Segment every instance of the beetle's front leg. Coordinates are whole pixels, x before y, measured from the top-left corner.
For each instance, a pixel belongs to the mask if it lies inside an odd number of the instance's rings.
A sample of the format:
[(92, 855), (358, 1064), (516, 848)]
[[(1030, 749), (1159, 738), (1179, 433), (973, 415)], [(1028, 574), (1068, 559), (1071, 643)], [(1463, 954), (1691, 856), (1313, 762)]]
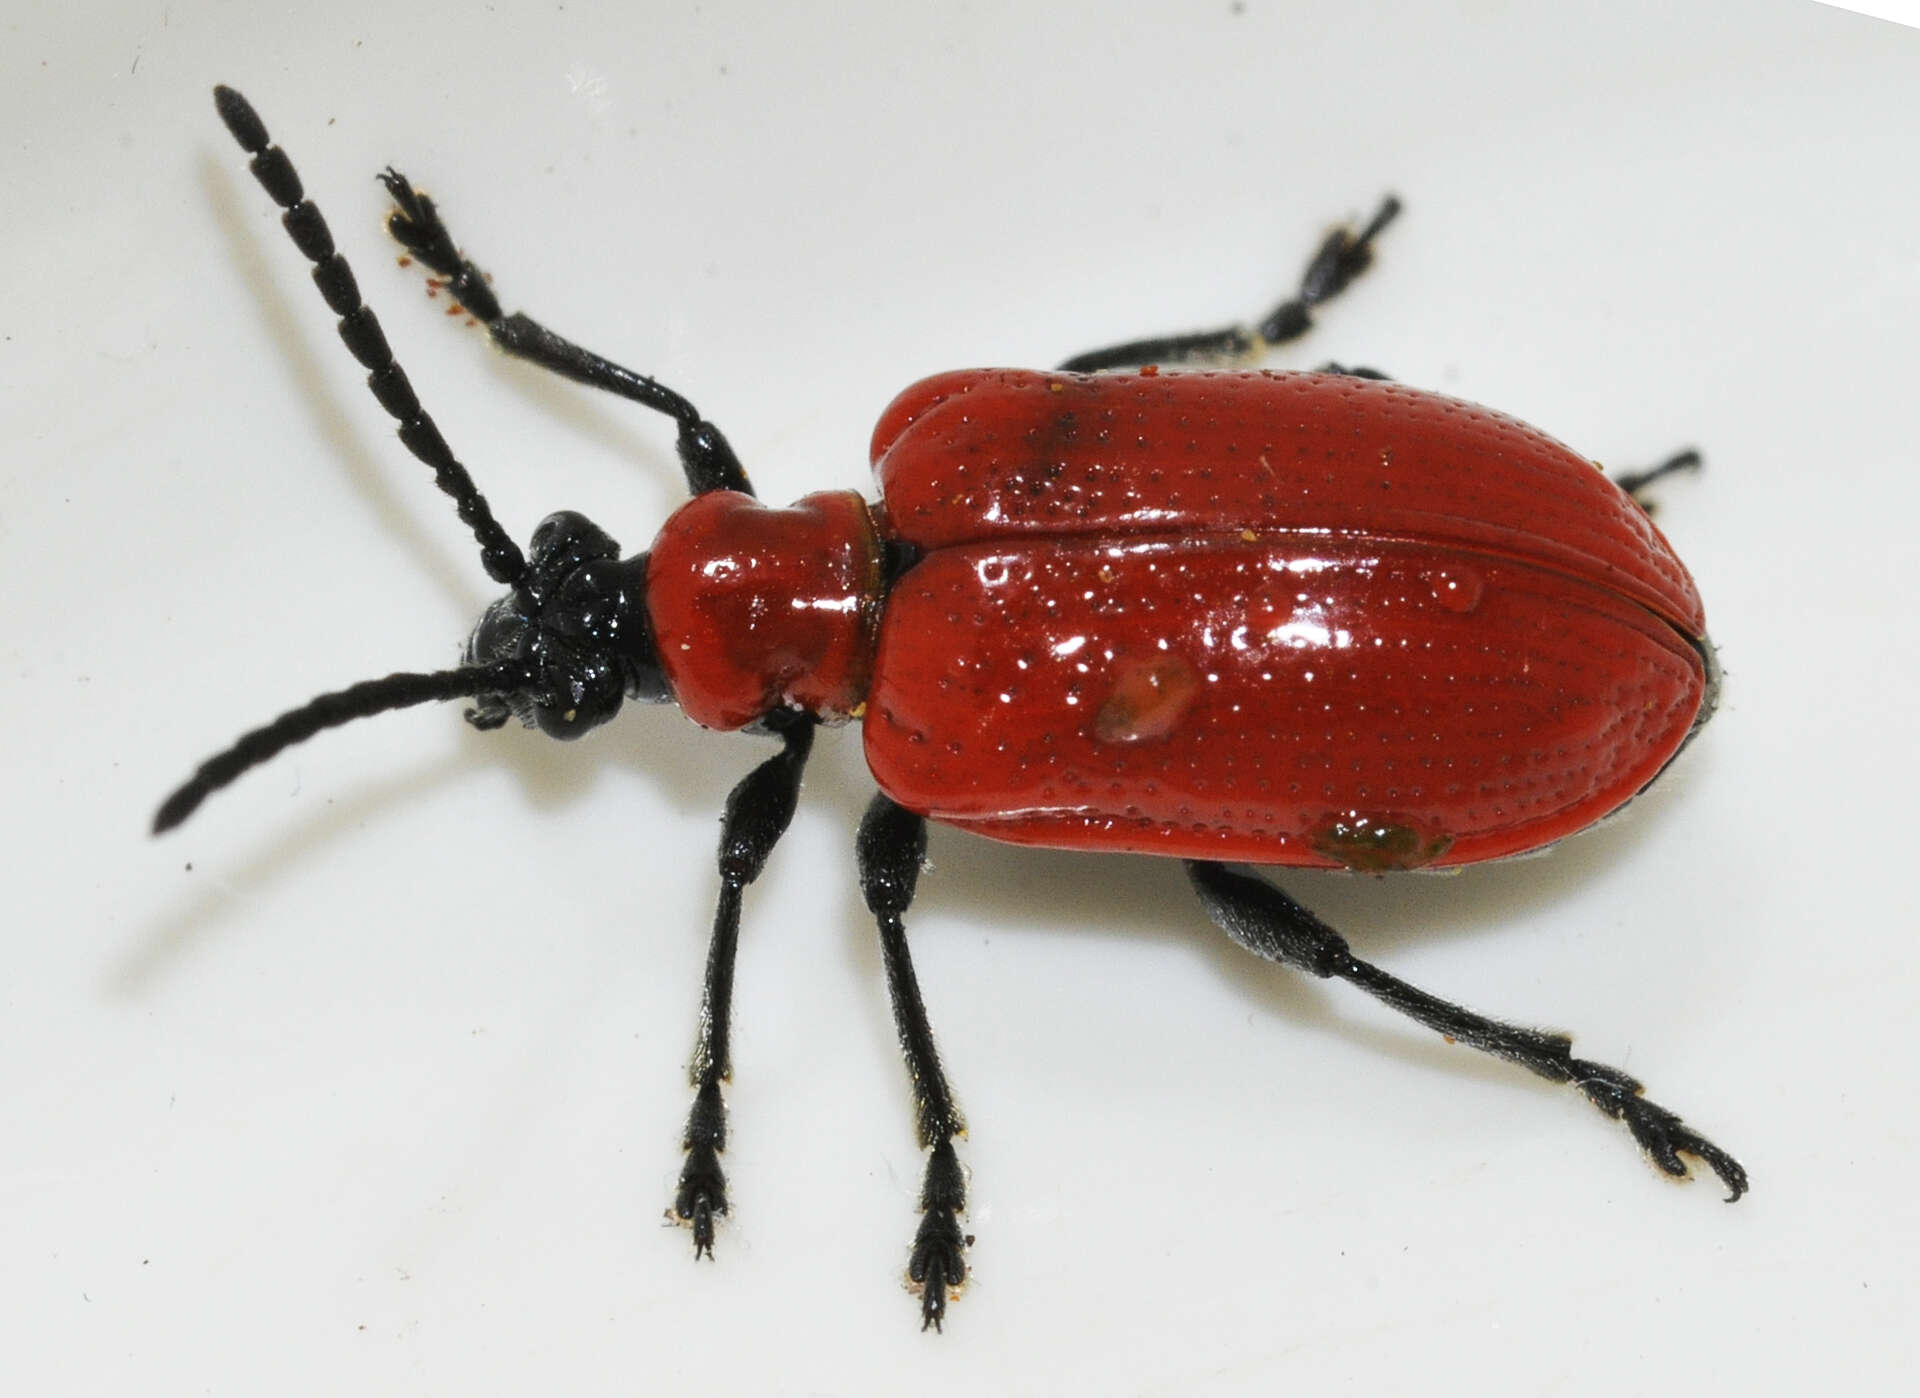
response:
[(682, 1142), (686, 1157), (672, 1211), (692, 1228), (696, 1256), (712, 1256), (715, 1216), (727, 1213), (725, 1178), (718, 1159), (725, 1146), (726, 1119), (720, 1084), (731, 1076), (730, 1047), (731, 998), (743, 891), (757, 878), (795, 812), (804, 766), (810, 753), (816, 722), (810, 715), (779, 710), (765, 722), (783, 739), (783, 750), (763, 762), (737, 784), (726, 801), (718, 859), (721, 887), (707, 963), (697, 1042), (689, 1073), (696, 1094)]
[(506, 314), (486, 277), (457, 247), (431, 199), (417, 190), (401, 173), (390, 167), (379, 176), (396, 205), (386, 221), (390, 234), (426, 267), (439, 274), (453, 299), (487, 326), (491, 338), (504, 351), (580, 383), (614, 393), (674, 419), (678, 428), (677, 450), (692, 494), (723, 488), (754, 494), (743, 467), (723, 434), (682, 395), (646, 375), (640, 374), (576, 345), (522, 313)]
[(921, 1288), (923, 1327), (941, 1328), (950, 1291), (960, 1286), (968, 1275), (963, 1251), (969, 1242), (957, 1222), (966, 1207), (965, 1179), (952, 1142), (965, 1128), (942, 1070), (905, 940), (903, 916), (912, 901), (926, 846), (925, 820), (878, 794), (863, 819), (856, 842), (863, 895), (877, 922), (896, 1026), (915, 1094), (919, 1140), (929, 1152), (920, 1205), (922, 1216), (907, 1268), (910, 1281)]
[(1545, 1078), (1577, 1086), (1592, 1103), (1612, 1119), (1623, 1120), (1655, 1164), (1668, 1175), (1683, 1178), (1689, 1174), (1682, 1153), (1706, 1162), (1728, 1190), (1728, 1203), (1738, 1199), (1749, 1187), (1745, 1170), (1734, 1158), (1683, 1123), (1678, 1115), (1644, 1098), (1640, 1083), (1621, 1070), (1571, 1056), (1571, 1040), (1565, 1035), (1510, 1025), (1477, 1014), (1422, 991), (1353, 956), (1345, 940), (1311, 912), (1272, 884), (1232, 872), (1214, 862), (1187, 861), (1188, 873), (1209, 915), (1235, 942), (1263, 958), (1293, 966), (1319, 977), (1344, 979), (1391, 1007), (1446, 1037), (1513, 1062)]

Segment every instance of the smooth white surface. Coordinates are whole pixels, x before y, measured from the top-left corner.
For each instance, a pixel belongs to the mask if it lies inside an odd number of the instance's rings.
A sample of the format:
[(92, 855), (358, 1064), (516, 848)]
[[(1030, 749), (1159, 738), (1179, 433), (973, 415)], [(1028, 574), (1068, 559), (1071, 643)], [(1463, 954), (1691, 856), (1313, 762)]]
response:
[[(0, 43), (8, 275), (0, 304), (0, 518), (9, 829), (0, 1036), (0, 1337), (11, 1393), (1528, 1393), (1888, 1391), (1914, 1364), (1914, 948), (1916, 332), (1920, 319), (1920, 35), (1814, 4), (1102, 5), (246, 6), (175, 3), (18, 10)], [(921, 1336), (900, 1282), (920, 1169), (872, 936), (852, 879), (851, 829), (868, 790), (850, 734), (822, 743), (795, 827), (748, 904), (728, 1164), (737, 1206), (709, 1266), (660, 1218), (675, 1179), (721, 796), (761, 752), (652, 709), (572, 748), (422, 710), (330, 734), (249, 776), (162, 843), (143, 835), (156, 800), (212, 749), (309, 694), (369, 675), (448, 663), (489, 592), (453, 512), (391, 437), (207, 97), (216, 80), (247, 91), (318, 197), (424, 399), (518, 537), (550, 508), (581, 507), (639, 549), (680, 494), (669, 431), (646, 414), (510, 364), (443, 316), (381, 238), (375, 169), (392, 160), (430, 187), (510, 305), (683, 389), (728, 430), (768, 499), (865, 482), (866, 431), (892, 393), (925, 371), (974, 363), (1044, 363), (1103, 341), (1247, 316), (1285, 290), (1323, 227), (1396, 189), (1408, 203), (1375, 268), (1283, 365), (1357, 361), (1514, 412), (1619, 465), (1698, 441), (1711, 470), (1665, 491), (1661, 520), (1698, 575), (1730, 675), (1725, 709), (1683, 770), (1625, 819), (1548, 857), (1441, 879), (1288, 881), (1389, 969), (1493, 1012), (1569, 1028), (1743, 1158), (1755, 1190), (1737, 1209), (1654, 1177), (1624, 1134), (1569, 1094), (1440, 1042), (1348, 992), (1257, 965), (1210, 932), (1171, 865), (1002, 850), (939, 833), (911, 930), (936, 1029), (967, 1112), (977, 1275), (942, 1337)]]

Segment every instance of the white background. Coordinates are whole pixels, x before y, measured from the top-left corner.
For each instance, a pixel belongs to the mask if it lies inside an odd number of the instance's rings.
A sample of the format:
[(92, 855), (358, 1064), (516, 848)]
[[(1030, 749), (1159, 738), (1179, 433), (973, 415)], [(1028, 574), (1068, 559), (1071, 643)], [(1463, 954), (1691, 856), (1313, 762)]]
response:
[[(7, 275), (0, 294), (0, 547), (8, 829), (0, 986), (0, 1352), (17, 1393), (1524, 1393), (1885, 1391), (1915, 1360), (1914, 582), (1920, 301), (1920, 35), (1815, 4), (1180, 4), (279, 6), (15, 6), (0, 35)], [(420, 392), (517, 537), (551, 508), (583, 508), (638, 550), (681, 494), (669, 430), (645, 413), (506, 362), (394, 265), (372, 172), (392, 160), (430, 187), (510, 305), (683, 389), (729, 432), (768, 499), (865, 484), (866, 431), (892, 393), (926, 371), (978, 363), (1044, 364), (1099, 342), (1253, 315), (1286, 291), (1326, 223), (1405, 197), (1376, 268), (1281, 365), (1352, 360), (1507, 410), (1621, 466), (1697, 441), (1711, 469), (1664, 492), (1661, 521), (1697, 574), (1729, 672), (1726, 708), (1681, 769), (1624, 819), (1542, 858), (1439, 879), (1290, 878), (1287, 884), (1393, 971), (1491, 1012), (1577, 1030), (1582, 1053), (1624, 1066), (1748, 1164), (1754, 1192), (1728, 1209), (1710, 1182), (1669, 1186), (1577, 1096), (1440, 1042), (1364, 1000), (1253, 962), (1208, 927), (1171, 864), (1005, 850), (939, 831), (910, 929), (934, 1022), (967, 1113), (977, 1277), (937, 1338), (899, 1286), (921, 1165), (850, 836), (868, 789), (851, 733), (823, 742), (794, 828), (750, 899), (740, 969), (729, 1218), (712, 1265), (661, 1219), (675, 1179), (721, 796), (763, 750), (646, 709), (572, 748), (423, 709), (332, 733), (250, 775), (164, 842), (143, 833), (156, 801), (210, 750), (312, 693), (391, 670), (448, 664), (490, 591), (463, 530), (370, 400), (207, 94), (217, 80), (248, 91), (329, 215)]]

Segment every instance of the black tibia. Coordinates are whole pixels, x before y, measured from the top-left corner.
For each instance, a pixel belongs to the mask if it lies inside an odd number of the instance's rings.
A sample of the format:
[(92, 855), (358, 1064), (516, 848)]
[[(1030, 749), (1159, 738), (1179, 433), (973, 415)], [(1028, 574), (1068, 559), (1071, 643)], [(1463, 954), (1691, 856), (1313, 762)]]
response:
[(1372, 242), (1401, 211), (1399, 199), (1388, 194), (1366, 226), (1357, 234), (1345, 226), (1331, 231), (1307, 266), (1295, 295), (1275, 306), (1257, 325), (1235, 325), (1215, 330), (1143, 339), (1110, 346), (1073, 356), (1058, 367), (1063, 371), (1084, 372), (1158, 364), (1216, 363), (1250, 360), (1303, 335), (1312, 325), (1311, 309), (1335, 296), (1372, 263)]
[(442, 278), (453, 299), (486, 325), (494, 341), (505, 351), (581, 383), (611, 392), (674, 419), (678, 429), (677, 448), (692, 494), (724, 489), (753, 494), (748, 478), (724, 435), (681, 395), (654, 380), (579, 347), (522, 314), (505, 314), (485, 275), (459, 251), (432, 202), (391, 166), (379, 176), (397, 206), (388, 218), (388, 232), (416, 258)]
[(727, 1213), (724, 1174), (717, 1159), (725, 1147), (726, 1119), (720, 1084), (731, 1076), (730, 1043), (731, 1001), (743, 890), (757, 878), (794, 815), (804, 768), (812, 747), (816, 719), (797, 711), (780, 710), (769, 716), (765, 726), (783, 740), (782, 750), (759, 765), (732, 790), (725, 805), (718, 859), (721, 886), (707, 964), (697, 1043), (689, 1071), (695, 1095), (682, 1143), (686, 1154), (673, 1211), (691, 1225), (697, 1256), (712, 1256), (715, 1216)]
[(1656, 466), (1636, 471), (1623, 472), (1613, 477), (1614, 482), (1648, 512), (1652, 512), (1652, 503), (1645, 493), (1649, 487), (1669, 475), (1702, 468), (1703, 459), (1698, 450), (1690, 448), (1678, 452)]
[(398, 422), (398, 436), (411, 453), (434, 471), (437, 486), (454, 500), (458, 513), (480, 543), (483, 565), (491, 579), (510, 586), (522, 580), (527, 569), (522, 552), (501, 528), (463, 465), (457, 460), (416, 397), (405, 374), (394, 359), (374, 313), (363, 304), (351, 268), (335, 248), (328, 226), (316, 205), (304, 196), (303, 186), (287, 155), (271, 142), (259, 116), (241, 94), (224, 86), (214, 89), (217, 111), (237, 143), (253, 157), (249, 166), (255, 178), (284, 213), (283, 224), (298, 249), (313, 265), (312, 278), (328, 305), (339, 318), (338, 333), (350, 352), (368, 371), (368, 386), (383, 408)]
[(926, 846), (925, 821), (882, 795), (873, 798), (856, 839), (863, 895), (877, 922), (896, 1026), (914, 1091), (920, 1143), (929, 1153), (920, 1204), (922, 1216), (909, 1259), (908, 1278), (921, 1289), (923, 1327), (941, 1328), (950, 1291), (966, 1280), (965, 1248), (968, 1242), (957, 1221), (966, 1208), (965, 1180), (952, 1142), (965, 1128), (942, 1070), (906, 943), (903, 916), (912, 901)]
[(1573, 1057), (1568, 1036), (1500, 1023), (1430, 995), (1353, 956), (1344, 938), (1277, 887), (1210, 862), (1187, 861), (1188, 873), (1210, 917), (1238, 944), (1262, 957), (1321, 977), (1347, 980), (1394, 1009), (1448, 1038), (1512, 1061), (1542, 1077), (1578, 1087), (1594, 1105), (1611, 1118), (1625, 1121), (1638, 1143), (1665, 1173), (1684, 1178), (1688, 1172), (1682, 1153), (1709, 1165), (1728, 1190), (1728, 1202), (1738, 1199), (1749, 1186), (1744, 1168), (1724, 1151), (1685, 1125), (1679, 1116), (1643, 1098), (1641, 1083), (1616, 1068)]

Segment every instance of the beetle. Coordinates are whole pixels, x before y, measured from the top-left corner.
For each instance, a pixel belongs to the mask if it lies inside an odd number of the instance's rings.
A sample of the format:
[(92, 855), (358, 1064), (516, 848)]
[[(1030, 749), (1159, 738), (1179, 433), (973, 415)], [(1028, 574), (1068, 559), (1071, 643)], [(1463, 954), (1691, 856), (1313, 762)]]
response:
[(1257, 956), (1355, 985), (1424, 1026), (1578, 1089), (1674, 1177), (1704, 1161), (1736, 1201), (1748, 1187), (1744, 1168), (1615, 1068), (1574, 1057), (1568, 1036), (1502, 1023), (1429, 995), (1356, 957), (1339, 934), (1274, 885), (1227, 868), (1228, 862), (1378, 872), (1466, 865), (1541, 849), (1611, 814), (1653, 781), (1713, 714), (1720, 676), (1696, 585), (1636, 497), (1655, 478), (1699, 464), (1693, 451), (1616, 482), (1546, 434), (1497, 413), (1397, 384), (1373, 370), (1160, 372), (1158, 366), (1249, 360), (1308, 331), (1315, 310), (1363, 272), (1401, 204), (1389, 195), (1363, 228), (1329, 233), (1293, 294), (1257, 325), (1135, 341), (1071, 358), (1055, 372), (971, 369), (911, 385), (881, 415), (871, 441), (879, 500), (840, 490), (764, 507), (724, 435), (678, 392), (579, 347), (502, 305), (425, 196), (389, 167), (390, 232), (510, 354), (669, 416), (692, 497), (634, 557), (580, 513), (550, 514), (521, 552), (421, 406), (293, 166), (240, 93), (220, 86), (215, 106), (302, 253), (375, 397), (475, 535), (485, 572), (508, 591), (481, 615), (458, 668), (372, 680), (312, 699), (212, 756), (158, 808), (155, 834), (180, 825), (212, 791), (326, 727), (427, 701), (463, 698), (478, 729), (519, 722), (573, 740), (635, 701), (676, 703), (693, 722), (779, 743), (727, 796), (682, 1170), (672, 1210), (708, 1258), (729, 1199), (723, 1170), (732, 980), (743, 897), (789, 824), (818, 727), (857, 721), (878, 790), (856, 836), (860, 885), (875, 924), (927, 1162), (907, 1277), (919, 1289), (922, 1327), (939, 1327), (966, 1272), (966, 1180), (953, 1144), (963, 1124), (936, 1050), (904, 934), (931, 820), (1011, 843), (1179, 857), (1210, 920)]

